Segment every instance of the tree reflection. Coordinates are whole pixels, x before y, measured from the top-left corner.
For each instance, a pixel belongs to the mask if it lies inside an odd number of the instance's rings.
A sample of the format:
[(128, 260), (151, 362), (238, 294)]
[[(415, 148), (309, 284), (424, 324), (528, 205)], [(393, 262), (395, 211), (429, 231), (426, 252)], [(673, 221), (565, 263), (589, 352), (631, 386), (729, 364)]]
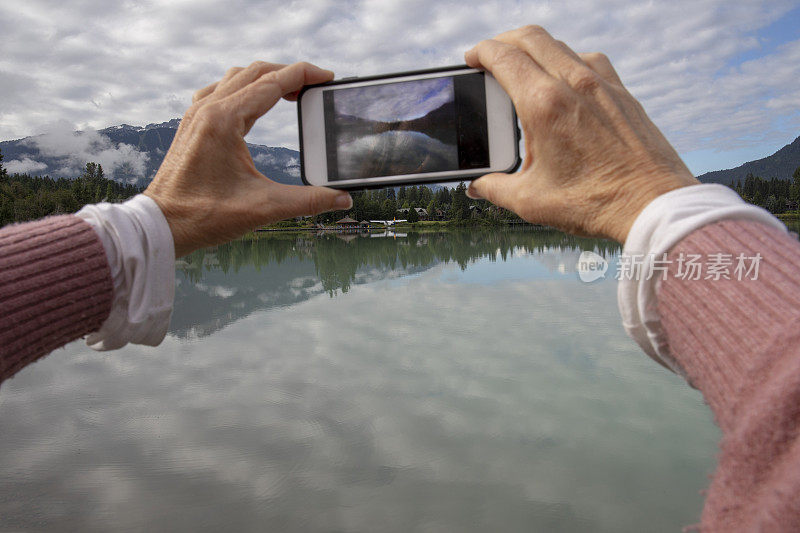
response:
[(608, 258), (618, 253), (621, 246), (611, 241), (571, 236), (557, 231), (532, 227), (515, 229), (479, 228), (458, 231), (414, 232), (403, 234), (365, 232), (332, 234), (274, 233), (198, 251), (178, 261), (176, 307), (170, 331), (179, 336), (203, 336), (220, 329), (255, 310), (290, 305), (324, 292), (333, 297), (340, 291), (346, 293), (355, 284), (418, 273), (441, 263), (456, 263), (462, 271), (481, 259), (506, 261), (512, 256), (524, 254), (555, 254), (559, 256), (589, 250)]

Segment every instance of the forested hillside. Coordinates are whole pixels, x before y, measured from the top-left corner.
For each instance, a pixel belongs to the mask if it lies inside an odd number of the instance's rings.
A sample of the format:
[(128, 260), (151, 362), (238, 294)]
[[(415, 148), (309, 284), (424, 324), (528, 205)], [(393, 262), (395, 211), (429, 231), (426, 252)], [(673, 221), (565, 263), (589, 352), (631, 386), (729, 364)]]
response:
[(719, 183), (727, 185), (735, 185), (737, 181), (744, 181), (748, 175), (758, 176), (767, 180), (774, 178), (786, 181), (800, 164), (800, 136), (791, 143), (780, 149), (773, 154), (764, 158), (748, 162), (731, 169), (708, 172), (697, 177), (702, 183)]
[(82, 175), (74, 179), (33, 176), (26, 174), (17, 174), (9, 175), (2, 166), (2, 154), (0, 154), (0, 226), (10, 223), (37, 219), (48, 215), (74, 213), (86, 204), (104, 201), (114, 202), (129, 198), (142, 191), (139, 187), (106, 179), (102, 167), (94, 163), (88, 163)]

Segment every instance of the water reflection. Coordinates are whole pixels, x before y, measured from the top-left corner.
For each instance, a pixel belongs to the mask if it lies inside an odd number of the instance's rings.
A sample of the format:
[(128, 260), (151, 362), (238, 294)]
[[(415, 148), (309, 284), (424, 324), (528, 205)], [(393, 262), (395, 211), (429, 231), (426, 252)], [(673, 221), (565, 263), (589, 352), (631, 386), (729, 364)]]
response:
[(623, 333), (617, 312), (613, 279), (584, 285), (571, 270), (581, 250), (589, 249), (613, 259), (617, 246), (544, 231), (483, 230), (399, 235), (271, 235), (262, 240), (236, 243), (193, 255), (180, 265), (178, 294), (171, 333), (158, 348), (134, 346), (98, 354), (76, 341), (24, 370), (0, 388), (0, 530), (19, 531), (465, 531), (674, 531), (697, 520), (719, 435), (698, 393), (651, 361)]
[[(530, 256), (550, 273), (572, 274), (580, 251), (591, 250), (611, 260), (619, 251), (619, 244), (610, 241), (576, 237), (553, 230), (531, 227), (509, 231), (500, 231), (494, 228), (440, 232), (363, 231), (309, 234), (299, 233), (272, 233), (256, 239), (232, 242), (215, 248), (198, 251), (178, 262), (175, 312), (170, 328), (171, 333), (182, 338), (206, 336), (255, 311), (292, 305), (324, 292), (333, 297), (339, 292), (346, 293), (355, 285), (417, 274), (441, 264), (455, 264), (462, 272), (482, 262), (506, 262), (515, 257)], [(525, 264), (526, 277), (536, 273), (535, 265)], [(473, 276), (461, 276), (458, 281), (475, 280)], [(506, 269), (501, 276), (509, 277)]]

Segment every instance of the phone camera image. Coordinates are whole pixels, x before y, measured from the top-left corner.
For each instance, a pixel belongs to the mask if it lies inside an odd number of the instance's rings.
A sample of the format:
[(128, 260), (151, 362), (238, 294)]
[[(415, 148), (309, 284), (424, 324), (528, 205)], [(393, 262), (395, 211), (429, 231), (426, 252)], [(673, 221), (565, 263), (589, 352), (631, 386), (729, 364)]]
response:
[(371, 178), (387, 176), (449, 171), (490, 167), (484, 72), (328, 90), (323, 93), (323, 105), (328, 176), (330, 181)]

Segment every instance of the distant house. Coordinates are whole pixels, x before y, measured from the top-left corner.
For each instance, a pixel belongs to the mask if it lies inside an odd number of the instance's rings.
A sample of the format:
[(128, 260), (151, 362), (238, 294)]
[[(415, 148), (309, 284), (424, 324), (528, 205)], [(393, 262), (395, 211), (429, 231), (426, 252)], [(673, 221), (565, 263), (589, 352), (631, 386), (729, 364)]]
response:
[(428, 220), (428, 213), (426, 209), (417, 207), (418, 208), (401, 208), (396, 211), (400, 214), (407, 216), (410, 210), (413, 209), (415, 210), (420, 220)]
[(370, 226), (370, 222), (367, 220), (363, 220), (358, 224), (363, 228), (369, 228)]
[(355, 220), (348, 216), (347, 216), (335, 222), (338, 227), (346, 227), (344, 228), (359, 227), (359, 222)]
[[(429, 212), (425, 208), (425, 215), (427, 220), (434, 220), (432, 221), (445, 220), (446, 218), (447, 212), (441, 208), (437, 208)], [(422, 217), (421, 213), (420, 215), (421, 219)]]

